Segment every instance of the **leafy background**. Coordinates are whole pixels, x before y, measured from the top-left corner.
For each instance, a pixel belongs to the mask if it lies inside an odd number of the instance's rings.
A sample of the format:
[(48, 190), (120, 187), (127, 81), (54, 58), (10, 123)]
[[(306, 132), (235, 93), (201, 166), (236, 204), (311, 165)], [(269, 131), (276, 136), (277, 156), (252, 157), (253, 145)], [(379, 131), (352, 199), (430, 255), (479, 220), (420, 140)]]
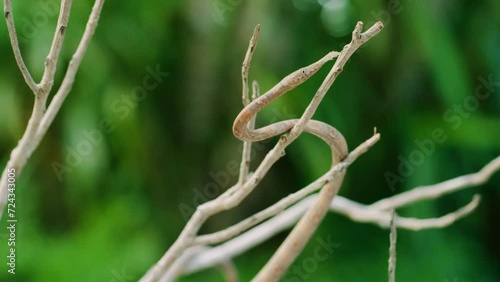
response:
[[(211, 175), (231, 174), (231, 184), (238, 178), (225, 167), (240, 160), (241, 143), (232, 136), (231, 125), (241, 108), (240, 67), (253, 27), (260, 22), (262, 29), (250, 76), (259, 82), (262, 90), (267, 90), (287, 74), (348, 43), (355, 22), (362, 19), (368, 27), (380, 18), (387, 27), (354, 55), (324, 100), (315, 117), (335, 126), (343, 133), (351, 149), (370, 136), (375, 125), (382, 134), (381, 141), (349, 169), (340, 194), (363, 203), (370, 203), (420, 185), (430, 184), (475, 171), (500, 154), (500, 89), (496, 86), (488, 99), (480, 100), (478, 109), (461, 116), (454, 112), (455, 121), (446, 120), (442, 115), (472, 98), (482, 76), (500, 82), (500, 1), (399, 1), (321, 0), (265, 1), (211, 0), (145, 1), (107, 1), (95, 36), (81, 66), (74, 88), (46, 137), (17, 182), (17, 275), (8, 275), (6, 263), (1, 264), (0, 281), (135, 281), (160, 257), (180, 232), (187, 219), (179, 207), (193, 207), (202, 197), (196, 192), (216, 183), (218, 194), (229, 187), (225, 180), (217, 183)], [(499, 176), (497, 173), (486, 185), (399, 210), (402, 215), (416, 217), (434, 217), (452, 211), (467, 203), (475, 192), (483, 195), (480, 207), (471, 215), (446, 229), (415, 232), (399, 230), (397, 281), (500, 281)], [(329, 214), (294, 266), (300, 267), (317, 246), (316, 240), (329, 238), (338, 245), (333, 254), (305, 277), (290, 274), (283, 281), (385, 281), (388, 255), (388, 231), (372, 225), (355, 223), (337, 214)], [(329, 165), (328, 150), (318, 139), (304, 135), (287, 150), (287, 155), (271, 171), (256, 191), (237, 209), (222, 214), (207, 223), (202, 232), (218, 230), (252, 214), (310, 182), (326, 171)], [(3, 21), (0, 25), (0, 155), (3, 165), (22, 134), (31, 111), (33, 99), (16, 66), (8, 39), (6, 26)], [(14, 2), (14, 14), (24, 56), (36, 80), (40, 79), (57, 17), (53, 10), (54, 0), (27, 0)], [(299, 116), (328, 71), (325, 67), (312, 79), (275, 103), (259, 117), (258, 124)], [(401, 157), (407, 159), (418, 147), (414, 141), (430, 138), (435, 128), (442, 128), (448, 137), (407, 178), (391, 187), (384, 176), (386, 172), (397, 173)], [(56, 83), (60, 83), (63, 73), (80, 38), (91, 7), (91, 1), (74, 1)], [(285, 237), (285, 232), (234, 260), (242, 281), (249, 281)], [(126, 102), (141, 84), (149, 66), (170, 74), (138, 103)], [(112, 124), (112, 130), (72, 163), (67, 160), (69, 152), (90, 143), (84, 132), (93, 132), (104, 119)], [(212, 269), (184, 278), (180, 281), (223, 281), (219, 270)], [(0, 228), (0, 260), (7, 262), (6, 228)], [(260, 161), (273, 142), (262, 142), (256, 152), (253, 167)], [(58, 178), (53, 164), (65, 165), (67, 170)]]

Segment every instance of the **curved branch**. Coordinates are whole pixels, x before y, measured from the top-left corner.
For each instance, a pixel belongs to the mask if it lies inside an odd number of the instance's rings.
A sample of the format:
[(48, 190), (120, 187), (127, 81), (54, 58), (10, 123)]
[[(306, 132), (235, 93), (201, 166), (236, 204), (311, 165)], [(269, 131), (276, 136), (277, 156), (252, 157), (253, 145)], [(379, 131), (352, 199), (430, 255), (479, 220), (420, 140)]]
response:
[(38, 86), (32, 77), (25, 63), (19, 47), (19, 44), (16, 30), (13, 16), (12, 7), (12, 0), (4, 0), (4, 14), (7, 24), (8, 31), (10, 40), (12, 47), (15, 59), (24, 78), (26, 83), (35, 95), (39, 95), (40, 91)]
[[(289, 267), (305, 246), (310, 239), (322, 220), (329, 208), (330, 203), (340, 188), (342, 181), (342, 176), (322, 188), (316, 201), (301, 219), (272, 257), (256, 276), (253, 281), (277, 281)], [(346, 45), (339, 55), (333, 67), (318, 90), (314, 98), (305, 111), (299, 122), (291, 130), (290, 135), (298, 134), (309, 127), (312, 122), (310, 119), (316, 110), (323, 97), (341, 72), (351, 55), (364, 43), (380, 32), (383, 27), (382, 22), (377, 22), (365, 32), (361, 33), (363, 26), (363, 22), (358, 22), (352, 34), (352, 41)], [(346, 154), (342, 154), (344, 148), (339, 147), (339, 139), (337, 142), (334, 153), (338, 159), (334, 159), (334, 162), (342, 160)]]
[(418, 187), (412, 190), (381, 200), (370, 205), (371, 208), (379, 210), (388, 210), (392, 208), (399, 208), (420, 201), (434, 199), (446, 194), (467, 188), (480, 185), (488, 181), (495, 172), (500, 171), (500, 156), (491, 161), (478, 172), (454, 178), (437, 184)]

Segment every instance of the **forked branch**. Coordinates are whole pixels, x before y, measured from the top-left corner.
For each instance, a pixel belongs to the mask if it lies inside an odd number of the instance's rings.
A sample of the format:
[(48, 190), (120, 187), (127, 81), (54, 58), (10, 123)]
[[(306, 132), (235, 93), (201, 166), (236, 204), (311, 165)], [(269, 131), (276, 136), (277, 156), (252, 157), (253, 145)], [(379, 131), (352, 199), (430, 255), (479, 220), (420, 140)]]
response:
[[(245, 142), (242, 159), (240, 179), (237, 183), (216, 199), (199, 206), (175, 242), (158, 263), (148, 271), (141, 281), (160, 281), (178, 259), (184, 256), (186, 250), (198, 244), (205, 244), (209, 242), (218, 242), (229, 238), (274, 215), (322, 186), (328, 187), (328, 194), (332, 197), (339, 188), (348, 163), (339, 164), (334, 170), (335, 165), (344, 160), (347, 155), (347, 145), (342, 135), (334, 128), (327, 124), (311, 119), (322, 99), (342, 70), (345, 64), (354, 51), (376, 34), (382, 29), (382, 24), (378, 22), (364, 33), (361, 33), (363, 23), (358, 23), (353, 33), (353, 41), (340, 52), (331, 52), (316, 62), (298, 70), (285, 77), (275, 86), (250, 102), (248, 95), (248, 73), (251, 59), (256, 46), (260, 28), (256, 27), (242, 67), (242, 100), (245, 107), (235, 120), (233, 127), (233, 134)], [(332, 171), (303, 190), (290, 197), (279, 202), (275, 206), (265, 210), (257, 215), (256, 219), (252, 218), (234, 227), (225, 234), (206, 235), (206, 237), (197, 235), (202, 225), (212, 216), (220, 212), (235, 207), (252, 192), (269, 170), (284, 154), (285, 148), (301, 135), (304, 131), (317, 136), (327, 143), (332, 151)], [(304, 82), (317, 72), (323, 65), (338, 57), (333, 67), (302, 116), (300, 120), (287, 120), (272, 124), (262, 128), (254, 129), (254, 120), (259, 111), (272, 102)], [(273, 137), (283, 134), (273, 149), (269, 152), (253, 174), (248, 175), (249, 156), (251, 143)], [(375, 134), (369, 141), (362, 145), (363, 149), (353, 152), (359, 156), (375, 143), (379, 138), (379, 134)], [(328, 202), (324, 213), (328, 209)]]
[(12, 11), (12, 4), (11, 0), (4, 0), (4, 13), (6, 20), (12, 47), (16, 61), (27, 84), (33, 92), (35, 96), (33, 111), (28, 123), (26, 130), (18, 144), (10, 154), (10, 158), (0, 180), (0, 218), (1, 218), (7, 199), (8, 192), (7, 177), (9, 169), (14, 169), (17, 175), (20, 174), (27, 161), (38, 146), (49, 128), (72, 87), (79, 66), (97, 26), (98, 21), (104, 0), (96, 0), (88, 21), (82, 38), (72, 59), (69, 64), (63, 81), (48, 108), (46, 107), (47, 99), (52, 88), (58, 60), (62, 46), (68, 22), (72, 1), (70, 0), (63, 0), (61, 3), (59, 18), (51, 47), (45, 63), (45, 68), (43, 76), (39, 84), (35, 83), (23, 59), (19, 46)]
[[(177, 264), (177, 275), (185, 275), (212, 267), (225, 260), (238, 256), (293, 226), (297, 221), (318, 198), (318, 194), (313, 194), (293, 205), (284, 211), (237, 236), (228, 236), (229, 240), (215, 247), (194, 252), (189, 251), (183, 259), (185, 264)], [(431, 199), (443, 196), (443, 184), (450, 182), (454, 183), (451, 190), (447, 190), (447, 193), (457, 192), (465, 187), (469, 188), (476, 187), (489, 180), (492, 174), (500, 171), (500, 157), (497, 157), (478, 172), (439, 183), (423, 187), (418, 187), (406, 192), (388, 198), (383, 200), (393, 205), (386, 204), (395, 208), (400, 207), (397, 199), (410, 197), (411, 201), (405, 203), (409, 205), (419, 202), (424, 198)], [(330, 211), (344, 215), (356, 222), (375, 224), (384, 228), (389, 228), (391, 220), (391, 209), (380, 209), (376, 206), (361, 204), (337, 195), (330, 204)], [(437, 218), (424, 219), (403, 217), (395, 214), (394, 225), (398, 228), (416, 231), (420, 230), (446, 227), (473, 212), (479, 203), (480, 197), (476, 194), (471, 202), (458, 210)], [(212, 234), (199, 236), (200, 241), (203, 238), (207, 239), (217, 234), (225, 234), (224, 230)], [(478, 177), (482, 181), (477, 181)]]

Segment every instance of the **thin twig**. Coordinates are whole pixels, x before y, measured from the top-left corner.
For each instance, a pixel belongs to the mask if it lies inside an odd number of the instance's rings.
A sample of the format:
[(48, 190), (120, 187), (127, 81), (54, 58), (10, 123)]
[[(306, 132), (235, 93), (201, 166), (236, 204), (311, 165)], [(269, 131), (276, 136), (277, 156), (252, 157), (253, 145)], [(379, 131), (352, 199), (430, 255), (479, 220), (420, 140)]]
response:
[[(260, 25), (257, 25), (254, 30), (253, 35), (250, 40), (248, 48), (242, 66), (241, 77), (242, 75), (242, 102), (244, 107), (250, 103), (248, 84), (248, 75), (251, 62), (253, 54), (257, 45), (260, 31)], [(252, 141), (245, 141), (243, 144), (242, 161), (241, 160), (239, 179), (238, 181), (241, 186), (246, 180), (248, 176), (251, 156)], [(253, 92), (252, 96), (255, 97), (259, 96), (258, 90), (259, 92), (258, 84), (254, 81), (253, 86)], [(247, 126), (252, 130), (254, 129), (255, 121), (256, 117), (254, 117)]]
[[(242, 159), (240, 166), (240, 171), (238, 183), (241, 185), (247, 181), (248, 176), (250, 168), (251, 158), (252, 142), (250, 141), (243, 142)], [(260, 93), (260, 89), (257, 81), (253, 81), (252, 86), (252, 98), (253, 100), (259, 97)], [(256, 119), (256, 115), (249, 121), (248, 127), (250, 130), (254, 130)]]
[(185, 266), (194, 255), (197, 254), (201, 253), (210, 249), (210, 248), (202, 246), (195, 246), (186, 250), (183, 254), (163, 275), (159, 281), (164, 282), (172, 282), (174, 281), (185, 272), (184, 268)]
[[(292, 129), (289, 133), (282, 136), (276, 145), (266, 156), (259, 166), (243, 185), (239, 183), (229, 189), (219, 197), (198, 207), (175, 242), (155, 266), (151, 268), (140, 281), (157, 281), (183, 253), (187, 249), (194, 244), (197, 233), (206, 220), (219, 212), (233, 208), (249, 195), (277, 160), (283, 156), (285, 148), (292, 142), (304, 131), (309, 132), (321, 138), (331, 147), (332, 153), (333, 165), (347, 156), (347, 146), (343, 137), (336, 129), (322, 122), (309, 120), (317, 107), (309, 107), (300, 120), (288, 120), (280, 122), (255, 130), (250, 130), (247, 125), (255, 115), (269, 103), (290, 91), (308, 79), (314, 74), (327, 62), (338, 56), (339, 52), (331, 52), (317, 62), (298, 70), (287, 76), (274, 87), (245, 107), (235, 120), (233, 127), (233, 134), (244, 141), (260, 141), (286, 132)], [(319, 102), (333, 82), (329, 75), (316, 94), (311, 103), (314, 105)], [(380, 22), (366, 32), (355, 40), (360, 45), (377, 33), (382, 26)], [(324, 186), (331, 186), (333, 190), (337, 190), (342, 180), (342, 176), (335, 178)], [(354, 50), (350, 51), (346, 48), (340, 54), (345, 53), (348, 58)], [(336, 62), (334, 76), (338, 75), (340, 68)], [(341, 67), (346, 62), (347, 58), (341, 62)], [(361, 23), (356, 28), (360, 30)]]
[(48, 55), (45, 62), (45, 68), (43, 76), (39, 86), (44, 95), (47, 97), (51, 90), (54, 82), (54, 78), (56, 71), (58, 59), (61, 51), (66, 31), (68, 24), (70, 12), (72, 4), (72, 0), (62, 0), (61, 5), (60, 12), (56, 29), (54, 35), (52, 44)]
[[(332, 182), (332, 185), (326, 185), (321, 190), (318, 198), (315, 204), (308, 210), (265, 266), (261, 270), (254, 279), (253, 281), (277, 281), (289, 267), (305, 246), (329, 209), (329, 205), (339, 189), (343, 178), (339, 177), (337, 182)], [(320, 102), (330, 87), (341, 72), (351, 55), (364, 43), (380, 32), (383, 27), (382, 22), (377, 22), (365, 32), (361, 33), (363, 26), (363, 22), (358, 22), (352, 34), (352, 42), (346, 45), (339, 55), (332, 69), (318, 90), (315, 96), (298, 122), (287, 136), (293, 140), (297, 136), (307, 127)], [(338, 155), (340, 151), (334, 151)]]
[[(384, 210), (380, 210), (372, 208), (368, 205), (361, 204), (350, 200), (340, 196), (338, 196), (331, 202), (330, 209), (333, 211), (346, 216), (356, 222), (377, 224), (381, 227), (385, 228), (390, 226), (390, 211)], [(416, 231), (428, 229), (444, 228), (454, 223), (458, 220), (470, 214), (476, 209), (480, 202), (480, 196), (476, 194), (468, 204), (453, 212), (451, 212), (443, 216), (435, 218), (422, 219), (396, 216), (395, 223), (398, 228)]]
[(243, 106), (247, 106), (250, 102), (248, 83), (248, 78), (249, 70), (253, 54), (255, 50), (257, 45), (260, 32), (260, 25), (257, 25), (254, 29), (253, 34), (249, 42), (249, 44), (242, 66), (241, 74), (242, 76), (242, 100)]
[(271, 206), (256, 214), (232, 226), (218, 232), (210, 234), (198, 236), (195, 240), (195, 244), (205, 245), (216, 244), (232, 238), (240, 234), (250, 228), (275, 215), (280, 213), (290, 206), (296, 203), (308, 195), (316, 191), (327, 183), (338, 177), (340, 173), (346, 170), (359, 156), (363, 154), (377, 142), (380, 138), (380, 134), (376, 134), (365, 142), (361, 144), (353, 151), (349, 154), (345, 161), (337, 164), (326, 173), (310, 184), (296, 192), (289, 195)]
[[(223, 211), (237, 206), (249, 195), (267, 173), (274, 163), (280, 159), (283, 155), (284, 150), (294, 139), (281, 138), (277, 145), (270, 151), (252, 175), (247, 180), (244, 184), (237, 184), (230, 188), (219, 197), (211, 201), (198, 206), (195, 212), (190, 219), (177, 239), (157, 264), (152, 267), (140, 281), (157, 281), (162, 275), (182, 254), (186, 249), (193, 245), (197, 233), (206, 220), (212, 216)], [(251, 103), (244, 109), (236, 119), (235, 124), (241, 124), (245, 129), (246, 133), (248, 129), (248, 123), (256, 114), (254, 111), (247, 119), (243, 112), (248, 110), (248, 108), (259, 104), (263, 100), (268, 99), (270, 95), (275, 95), (274, 99), (286, 93), (306, 80), (314, 74), (322, 65), (331, 60), (336, 56), (336, 52), (331, 52), (315, 63), (291, 74), (284, 78), (280, 83)], [(306, 128), (314, 134), (321, 136), (328, 143), (335, 148), (331, 151), (338, 152), (346, 152), (345, 141), (339, 132), (332, 127), (323, 123), (315, 121), (310, 121), (314, 126)], [(281, 128), (281, 134), (293, 127), (297, 120), (289, 120), (277, 124), (286, 123), (287, 128)], [(261, 139), (269, 138), (275, 135), (267, 135)], [(338, 154), (333, 157), (343, 156), (343, 154)], [(235, 132), (235, 126), (232, 131)], [(244, 123), (241, 119), (245, 119)]]
[(390, 255), (388, 263), (388, 270), (389, 282), (395, 282), (396, 259), (396, 249), (397, 235), (397, 231), (395, 221), (395, 211), (393, 208), (391, 211), (390, 233), (390, 244), (389, 253)]
[(14, 22), (12, 16), (12, 7), (11, 0), (5, 0), (4, 5), (4, 9), (14, 54), (27, 83), (36, 95), (33, 111), (27, 126), (26, 130), (18, 144), (11, 153), (10, 158), (0, 180), (0, 218), (1, 218), (7, 199), (7, 177), (9, 169), (15, 169), (17, 175), (19, 175), (28, 160), (41, 141), (60, 108), (64, 100), (70, 91), (80, 63), (94, 33), (104, 0), (96, 0), (94, 5), (81, 41), (69, 65), (61, 86), (54, 97), (47, 111), (45, 103), (48, 95), (44, 90), (48, 90), (52, 88), (54, 73), (62, 44), (65, 29), (68, 20), (71, 1), (62, 1), (61, 12), (52, 46), (47, 59), (45, 68), (44, 77), (42, 80), (43, 89), (35, 84), (25, 65), (20, 52), (14, 26)]
[[(182, 269), (183, 274), (187, 274), (211, 267), (226, 259), (237, 256), (267, 240), (277, 234), (292, 227), (309, 207), (316, 201), (318, 194), (313, 194), (302, 200), (284, 211), (238, 236), (231, 239), (222, 244), (205, 251), (192, 254), (190, 259)], [(391, 218), (390, 210), (384, 209), (377, 209), (370, 205), (366, 205), (358, 203), (340, 196), (336, 196), (330, 205), (330, 210), (334, 212), (342, 214), (357, 222), (377, 224), (382, 227), (389, 227)], [(475, 195), (470, 203), (454, 212), (448, 214), (441, 217), (426, 219), (409, 218), (396, 216), (394, 222), (396, 227), (415, 231), (433, 228), (443, 228), (448, 226), (460, 219), (468, 215), (477, 208), (480, 200), (479, 196)], [(500, 167), (496, 166), (498, 158), (493, 160), (485, 166), (489, 174), (500, 171)], [(441, 183), (430, 186), (426, 186), (424, 191), (429, 194), (428, 189), (435, 189), (435, 193), (439, 195), (441, 188)], [(390, 203), (392, 198), (403, 197), (414, 194), (414, 191), (423, 188), (417, 188), (389, 198)], [(419, 197), (412, 197), (415, 202), (407, 203), (408, 205), (420, 200)], [(474, 186), (481, 185), (477, 181)], [(456, 185), (458, 191), (461, 187)]]
[[(180, 273), (185, 275), (212, 267), (229, 258), (235, 257), (257, 246), (293, 226), (306, 211), (318, 199), (318, 194), (313, 194), (306, 198), (279, 214), (218, 246), (199, 252), (190, 253), (190, 258), (185, 260), (185, 265), (180, 266)], [(381, 211), (369, 209), (364, 205), (349, 200), (340, 196), (336, 196), (330, 206), (330, 210), (348, 216), (354, 221), (359, 222), (376, 224), (382, 227), (390, 227), (390, 211)], [(396, 216), (395, 223), (397, 227), (414, 231), (432, 228), (443, 228), (453, 223), (471, 213), (477, 206), (479, 202), (479, 197), (475, 196), (472, 202), (457, 211), (439, 218), (425, 219), (408, 218)]]
[(8, 31), (15, 59), (24, 78), (26, 83), (35, 95), (39, 95), (40, 91), (38, 86), (32, 77), (25, 63), (19, 47), (19, 44), (17, 35), (13, 16), (12, 5), (12, 0), (4, 0), (4, 14), (7, 24)]
[(37, 133), (37, 137), (40, 141), (45, 134), (53, 121), (69, 92), (71, 91), (75, 78), (77, 72), (84, 55), (95, 32), (104, 2), (104, 0), (96, 0), (93, 7), (82, 38), (70, 62), (64, 78), (60, 87), (49, 106), (46, 113), (42, 119)]
[(224, 277), (227, 282), (237, 282), (238, 280), (238, 272), (233, 262), (229, 260), (226, 260), (219, 264), (218, 267), (221, 271), (223, 273)]
[(379, 210), (388, 210), (405, 206), (420, 201), (434, 199), (446, 194), (458, 191), (466, 188), (480, 185), (488, 181), (495, 172), (500, 171), (500, 156), (490, 162), (479, 171), (471, 174), (465, 175), (436, 184), (427, 186), (421, 186), (407, 192), (384, 199), (374, 203), (369, 207)]

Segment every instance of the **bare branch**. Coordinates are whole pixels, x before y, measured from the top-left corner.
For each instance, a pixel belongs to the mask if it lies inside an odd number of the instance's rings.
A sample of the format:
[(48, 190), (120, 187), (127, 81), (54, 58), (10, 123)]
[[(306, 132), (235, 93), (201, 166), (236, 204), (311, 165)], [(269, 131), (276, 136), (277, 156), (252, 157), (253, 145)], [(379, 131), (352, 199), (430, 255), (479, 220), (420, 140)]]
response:
[(249, 42), (249, 44), (242, 66), (241, 74), (242, 76), (242, 100), (243, 106), (247, 106), (250, 102), (249, 96), (248, 81), (248, 75), (251, 62), (253, 54), (257, 45), (260, 32), (260, 25), (257, 25), (254, 30), (253, 34)]
[(299, 202), (283, 212), (256, 226), (242, 234), (222, 244), (197, 254), (191, 258), (185, 266), (183, 272), (187, 274), (211, 267), (228, 258), (235, 257), (260, 244), (294, 225), (297, 221), (313, 203), (317, 197), (317, 193)]
[(72, 2), (72, 0), (63, 0), (61, 4), (59, 17), (56, 29), (54, 35), (52, 44), (48, 55), (46, 59), (44, 73), (40, 85), (41, 90), (45, 95), (46, 98), (51, 90), (54, 82), (54, 78), (56, 71), (57, 63), (59, 56), (63, 43), (68, 23)]
[(219, 264), (219, 268), (224, 275), (225, 280), (228, 282), (237, 282), (238, 280), (238, 272), (233, 262), (229, 260), (227, 260)]
[(478, 172), (462, 176), (432, 185), (419, 187), (404, 193), (388, 198), (379, 201), (370, 205), (371, 208), (379, 210), (388, 210), (392, 208), (397, 208), (418, 202), (418, 201), (434, 199), (446, 194), (467, 188), (480, 185), (488, 181), (495, 172), (500, 171), (500, 156), (499, 156), (486, 165)]
[(396, 249), (397, 235), (397, 231), (395, 221), (395, 211), (393, 208), (391, 211), (390, 232), (390, 244), (389, 253), (390, 255), (388, 263), (388, 270), (389, 282), (395, 282), (396, 259)]
[[(81, 41), (70, 63), (62, 84), (46, 112), (45, 105), (48, 94), (39, 87), (34, 82), (24, 64), (19, 48), (13, 22), (11, 4), (11, 0), (5, 0), (5, 14), (9, 29), (14, 54), (27, 83), (36, 95), (33, 111), (26, 130), (18, 144), (11, 153), (10, 158), (0, 180), (0, 219), (3, 212), (7, 199), (7, 177), (9, 169), (15, 169), (17, 176), (21, 173), (22, 169), (34, 151), (38, 146), (60, 108), (65, 98), (71, 89), (76, 73), (85, 52), (94, 33), (104, 0), (96, 0), (85, 31)], [(42, 81), (45, 90), (51, 89), (53, 82), (53, 78), (62, 43), (64, 36), (64, 32), (68, 19), (71, 1), (63, 1), (57, 29), (47, 61), (45, 68), (44, 78)]]
[(87, 49), (97, 27), (98, 22), (103, 5), (104, 0), (96, 0), (93, 7), (82, 38), (70, 62), (61, 86), (55, 95), (47, 110), (47, 111), (41, 121), (40, 126), (37, 132), (37, 138), (41, 140), (49, 128), (68, 94), (72, 88), (76, 74), (82, 59)]
[[(251, 141), (245, 141), (243, 144), (242, 160), (240, 166), (240, 171), (238, 183), (241, 185), (247, 180), (249, 172), (250, 166), (252, 143)], [(260, 96), (260, 89), (257, 81), (253, 81), (252, 86), (252, 99), (254, 100)], [(254, 116), (250, 121), (248, 125), (249, 129), (253, 130), (255, 126), (256, 116)]]
[(339, 174), (347, 169), (359, 156), (363, 154), (377, 142), (380, 138), (380, 134), (376, 134), (360, 145), (352, 152), (348, 156), (343, 162), (337, 164), (325, 174), (307, 186), (292, 194), (282, 199), (273, 205), (254, 215), (232, 226), (220, 231), (210, 234), (198, 236), (195, 240), (195, 244), (206, 245), (219, 243), (235, 237), (248, 229), (271, 217), (280, 213), (290, 206), (296, 203), (308, 195), (316, 191), (327, 183), (332, 181), (335, 177), (339, 177)]
[(159, 281), (164, 282), (172, 282), (174, 281), (180, 276), (184, 273), (184, 267), (194, 255), (210, 249), (206, 247), (202, 246), (195, 246), (186, 250), (180, 258), (176, 260), (176, 261), (164, 274)]
[(20, 50), (13, 16), (12, 7), (12, 0), (4, 0), (4, 15), (6, 19), (8, 31), (10, 39), (11, 44), (13, 49), (15, 59), (24, 78), (27, 84), (34, 94), (38, 96), (40, 92), (38, 86), (32, 77), (25, 63)]
[[(182, 271), (186, 274), (198, 271), (212, 266), (222, 260), (239, 255), (267, 240), (277, 234), (291, 227), (315, 201), (318, 195), (313, 194), (289, 208), (283, 212), (240, 235), (220, 245), (205, 251), (194, 254)], [(380, 206), (361, 204), (337, 195), (330, 204), (331, 211), (344, 215), (357, 222), (376, 224), (385, 228), (390, 226), (391, 215), (385, 204)], [(421, 219), (396, 216), (394, 221), (395, 227), (416, 231), (434, 228), (444, 228), (473, 212), (479, 204), (480, 197), (476, 194), (470, 203), (454, 212), (437, 218)], [(462, 176), (457, 178), (433, 185), (415, 188), (411, 190), (377, 202), (394, 203), (393, 206), (397, 206), (396, 203), (401, 203), (399, 199), (411, 199), (403, 202), (405, 206), (422, 200), (421, 194), (432, 199), (445, 195), (442, 191), (444, 183), (454, 183), (458, 179), (464, 179)], [(500, 157), (496, 157), (477, 173), (466, 175), (465, 179), (470, 179), (473, 175), (482, 175), (483, 181), (468, 182), (468, 187), (474, 187), (482, 184), (490, 178), (492, 174), (500, 170), (499, 161)], [(467, 187), (460, 185), (453, 185), (455, 190), (447, 190), (446, 193), (452, 193)]]
[[(291, 129), (290, 133), (283, 135), (273, 149), (269, 152), (251, 177), (243, 184), (238, 183), (216, 199), (199, 206), (175, 242), (159, 262), (148, 271), (141, 281), (157, 281), (183, 253), (187, 249), (195, 243), (196, 235), (201, 227), (208, 218), (222, 211), (230, 209), (236, 206), (249, 195), (277, 160), (283, 156), (285, 148), (292, 142), (304, 131), (311, 133), (325, 141), (331, 147), (333, 164), (338, 163), (347, 156), (347, 145), (342, 135), (334, 128), (322, 122), (310, 120), (317, 105), (333, 82), (330, 74), (326, 79), (314, 97), (311, 104), (316, 106), (308, 108), (300, 120), (286, 120), (255, 130), (249, 129), (248, 125), (258, 112), (271, 102), (282, 96), (308, 79), (313, 75), (327, 62), (338, 56), (339, 52), (330, 52), (320, 60), (308, 66), (298, 70), (285, 77), (278, 84), (261, 96), (254, 100), (243, 109), (235, 120), (233, 127), (233, 132), (235, 136), (243, 141), (257, 141), (262, 140), (285, 133)], [(340, 186), (345, 171), (341, 171), (341, 175), (326, 184), (325, 187), (329, 186), (331, 190), (337, 191)], [(357, 35), (354, 46), (356, 50), (369, 35), (373, 36), (376, 32)], [(354, 50), (346, 48), (339, 54), (344, 54), (345, 58), (339, 66), (343, 66)], [(333, 68), (339, 71), (338, 59)], [(376, 23), (377, 31), (382, 27), (382, 23)], [(333, 77), (337, 76), (339, 72), (335, 71)], [(373, 26), (370, 30), (374, 30)]]
[[(183, 273), (187, 274), (211, 267), (217, 264), (225, 259), (237, 256), (267, 240), (277, 234), (292, 227), (311, 205), (316, 201), (318, 194), (313, 194), (302, 200), (284, 211), (255, 227), (232, 239), (222, 244), (202, 252), (191, 253), (191, 257), (187, 263), (181, 268)], [(337, 213), (344, 215), (357, 222), (377, 224), (382, 227), (386, 228), (390, 226), (391, 216), (390, 210), (373, 208), (373, 205), (367, 205), (361, 204), (340, 196), (336, 196), (330, 204), (330, 210)], [(422, 219), (401, 217), (396, 215), (394, 222), (395, 226), (399, 228), (417, 231), (425, 229), (442, 228), (449, 226), (458, 220), (470, 214), (479, 205), (480, 197), (476, 194), (470, 203), (454, 212), (448, 214), (437, 218)], [(492, 173), (497, 170), (491, 165), (496, 163), (496, 159), (485, 166), (488, 172)], [(422, 189), (420, 187), (392, 197), (405, 197), (412, 194), (414, 190)], [(438, 190), (441, 189), (441, 183), (427, 187)], [(407, 203), (410, 204), (415, 203), (420, 198), (414, 197), (415, 202)], [(479, 182), (473, 185), (480, 185)], [(481, 171), (485, 171), (484, 167)]]
[[(242, 100), (243, 106), (247, 106), (250, 102), (248, 84), (248, 75), (251, 62), (253, 54), (257, 45), (260, 31), (260, 25), (257, 25), (254, 30), (253, 36), (250, 40), (248, 48), (242, 65), (242, 69), (241, 73), (242, 77)], [(248, 176), (250, 163), (252, 141), (245, 141), (243, 145), (242, 159), (240, 167), (240, 171), (238, 183), (241, 185), (246, 181)], [(254, 81), (252, 86), (253, 90), (252, 98), (255, 99), (255, 97), (259, 96), (259, 89), (258, 85), (256, 81)], [(255, 117), (249, 122), (248, 127), (252, 130), (254, 129), (255, 121)]]
[[(188, 222), (178, 238), (156, 265), (151, 268), (140, 281), (157, 281), (162, 275), (172, 264), (175, 260), (181, 256), (185, 249), (193, 245), (197, 233), (206, 220), (210, 217), (222, 211), (230, 209), (236, 206), (248, 196), (259, 183), (273, 165), (283, 154), (284, 149), (294, 140), (292, 139), (281, 138), (275, 148), (269, 152), (254, 173), (247, 180), (243, 185), (238, 183), (229, 189), (216, 199), (198, 206), (195, 212)], [(255, 106), (260, 104), (263, 100), (272, 99), (276, 99), (306, 80), (316, 72), (323, 65), (334, 58), (337, 53), (331, 52), (315, 63), (291, 74), (284, 78), (280, 83), (251, 103), (242, 111), (235, 121), (235, 125), (240, 124), (246, 129), (240, 133), (248, 132), (248, 123), (257, 113), (253, 111)], [(312, 121), (306, 129), (325, 140), (333, 148), (332, 151), (345, 153), (333, 156), (337, 158), (343, 154), (347, 154), (346, 150), (345, 141), (340, 133), (332, 127), (323, 123), (316, 121)], [(274, 128), (266, 132), (265, 135), (257, 138), (265, 139), (283, 133), (292, 128), (296, 121), (294, 120), (289, 120), (273, 124)], [(250, 110), (250, 116), (244, 112), (249, 113)], [(232, 131), (235, 132), (235, 126)]]
[[(329, 209), (329, 205), (340, 188), (342, 181), (342, 176), (322, 188), (316, 202), (305, 214), (265, 266), (261, 270), (254, 279), (254, 281), (277, 281), (289, 267), (305, 246)], [(333, 67), (302, 116), (301, 118), (286, 137), (293, 139), (311, 124), (310, 120), (322, 99), (339, 74), (340, 74), (351, 55), (364, 43), (377, 34), (383, 27), (382, 22), (377, 22), (364, 33), (361, 33), (363, 22), (358, 22), (352, 35), (352, 42), (346, 45), (339, 55)], [(334, 150), (335, 155), (341, 160), (343, 159), (342, 148)]]
[[(381, 227), (386, 228), (390, 226), (390, 211), (371, 208), (371, 206), (364, 205), (350, 200), (340, 196), (337, 196), (330, 205), (331, 210), (340, 214), (342, 214), (357, 222), (377, 224)], [(470, 203), (458, 210), (437, 218), (423, 219), (401, 217), (396, 214), (395, 223), (398, 228), (416, 231), (427, 229), (444, 228), (452, 224), (458, 220), (472, 213), (479, 204), (480, 200), (479, 195), (475, 195)]]
[[(178, 276), (188, 274), (212, 267), (227, 259), (237, 256), (251, 249), (293, 226), (306, 211), (316, 200), (319, 194), (313, 194), (287, 209), (283, 212), (236, 237), (222, 244), (212, 248), (196, 252), (190, 252), (189, 258), (184, 261), (185, 265), (178, 265), (179, 272)], [(381, 211), (370, 209), (365, 205), (357, 203), (340, 196), (336, 196), (330, 205), (330, 210), (347, 216), (353, 220), (359, 222), (376, 224), (382, 227), (389, 227), (391, 218), (390, 211)], [(399, 228), (417, 231), (419, 230), (437, 228), (443, 228), (449, 225), (471, 213), (477, 206), (479, 202), (479, 197), (475, 196), (473, 200), (469, 204), (455, 212), (449, 214), (439, 218), (425, 219), (408, 218), (396, 216), (394, 223)]]

